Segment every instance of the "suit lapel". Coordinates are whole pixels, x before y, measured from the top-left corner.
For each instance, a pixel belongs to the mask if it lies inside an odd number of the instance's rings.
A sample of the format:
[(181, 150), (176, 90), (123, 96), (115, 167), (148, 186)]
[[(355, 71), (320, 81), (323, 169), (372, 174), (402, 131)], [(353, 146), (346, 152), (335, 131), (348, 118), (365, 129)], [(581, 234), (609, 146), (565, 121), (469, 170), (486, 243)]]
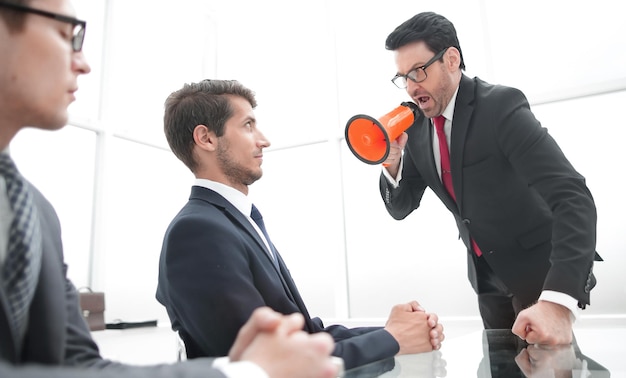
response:
[(462, 159), (464, 152), (465, 143), (473, 110), (472, 104), (474, 100), (474, 82), (463, 74), (460, 84), (456, 100), (453, 119), (451, 142), (451, 155), (450, 159), (453, 185), (456, 196), (457, 208), (462, 210), (463, 198), (463, 188), (462, 171), (463, 173)]
[(217, 193), (204, 187), (194, 186), (190, 198), (200, 199), (204, 201), (208, 202), (217, 207), (222, 208), (226, 216), (246, 231), (248, 235), (254, 239), (258, 246), (263, 252), (264, 256), (272, 266), (276, 272), (286, 293), (292, 302), (297, 305), (300, 310), (308, 321), (308, 313), (293, 281), (284, 263), (277, 250), (273, 248), (278, 259), (278, 264), (275, 264), (273, 258), (268, 253), (267, 248), (260, 236), (248, 220), (242, 213), (223, 197)]
[(286, 293), (292, 302), (299, 308), (301, 313), (305, 316), (305, 320), (308, 322), (310, 318), (308, 312), (293, 280), (281, 256), (273, 244), (269, 241), (276, 257), (277, 262), (275, 263), (273, 258), (268, 253), (266, 245), (261, 238), (258, 233), (243, 214), (235, 208), (229, 203), (227, 203), (231, 206), (225, 207), (225, 211), (229, 213), (255, 240), (259, 247), (263, 249), (265, 256), (274, 268), (279, 278)]
[(297, 306), (304, 317), (307, 328), (312, 331), (316, 329), (311, 320), (310, 316), (302, 298), (288, 270), (284, 261), (277, 250), (276, 252), (276, 256), (278, 260), (278, 264), (280, 268), (281, 274), (281, 278), (286, 286), (291, 295), (291, 298)]
[(271, 255), (271, 252), (267, 250), (267, 246), (261, 237), (245, 215), (244, 215), (237, 209), (229, 203), (227, 204), (230, 205), (224, 208), (224, 209), (228, 216), (239, 224), (255, 241), (259, 247), (264, 253), (266, 259), (276, 268), (274, 261)]
[(254, 228), (250, 223), (245, 215), (244, 215), (221, 195), (209, 189), (203, 187), (193, 186), (190, 199), (199, 199), (208, 202), (217, 207), (222, 209), (226, 216), (246, 231), (255, 241), (258, 245), (265, 253), (267, 259), (274, 265), (270, 254), (264, 242)]

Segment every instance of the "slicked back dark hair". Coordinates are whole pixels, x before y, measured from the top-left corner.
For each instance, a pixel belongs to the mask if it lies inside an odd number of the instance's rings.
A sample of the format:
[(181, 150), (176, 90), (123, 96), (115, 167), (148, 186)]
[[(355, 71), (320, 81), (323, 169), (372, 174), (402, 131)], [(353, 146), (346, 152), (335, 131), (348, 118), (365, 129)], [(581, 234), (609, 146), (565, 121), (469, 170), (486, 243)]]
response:
[(423, 41), (428, 47), (435, 54), (448, 47), (452, 46), (458, 49), (460, 56), (460, 68), (465, 71), (465, 66), (463, 56), (454, 25), (449, 20), (442, 16), (433, 12), (424, 12), (416, 15), (404, 22), (388, 35), (385, 44), (386, 50), (396, 50), (403, 46), (414, 42)]
[[(24, 26), (24, 21), (27, 15), (27, 13), (9, 9), (4, 7), (0, 7), (0, 19), (4, 20), (7, 25), (10, 32), (18, 32), (22, 30)], [(3, 2), (25, 6), (30, 6), (31, 0), (3, 0)]]
[(198, 165), (193, 156), (194, 145), (193, 132), (197, 125), (204, 125), (219, 137), (224, 134), (225, 124), (233, 115), (233, 110), (230, 100), (233, 96), (241, 97), (247, 100), (254, 109), (257, 105), (254, 92), (235, 80), (213, 80), (208, 79), (195, 83), (184, 84), (183, 88), (170, 94), (165, 102), (164, 123), (165, 136), (172, 151), (193, 173)]

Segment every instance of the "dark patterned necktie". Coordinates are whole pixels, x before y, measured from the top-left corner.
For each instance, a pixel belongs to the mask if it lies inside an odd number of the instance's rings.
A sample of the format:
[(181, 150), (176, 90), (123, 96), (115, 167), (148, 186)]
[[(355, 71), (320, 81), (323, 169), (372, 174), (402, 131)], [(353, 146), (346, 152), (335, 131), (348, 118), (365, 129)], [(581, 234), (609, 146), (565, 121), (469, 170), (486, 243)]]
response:
[(295, 284), (279, 253), (275, 248), (270, 239), (268, 234), (261, 214), (253, 203), (250, 217), (252, 218), (262, 231), (271, 249), (271, 254), (270, 256), (283, 282), (286, 293), (291, 300), (298, 308), (305, 318), (306, 328), (311, 331), (315, 329), (315, 327), (311, 321), (309, 313)]
[[(456, 203), (456, 197), (452, 182), (450, 158), (449, 150), (444, 130), (444, 127), (446, 118), (442, 115), (441, 115), (434, 118), (433, 119), (439, 141), (441, 164), (441, 174), (442, 182), (447, 191)], [(481, 256), (482, 252), (472, 237), (471, 240), (472, 247), (477, 256)]]
[(252, 218), (259, 227), (264, 235), (268, 244), (270, 248), (270, 257), (273, 263), (278, 267), (278, 263), (275, 249), (268, 234), (261, 214), (255, 205), (253, 203), (250, 217)]
[(12, 326), (20, 342), (25, 332), (30, 304), (34, 295), (41, 264), (41, 238), (39, 222), (29, 185), (19, 173), (12, 160), (6, 153), (0, 153), (0, 173), (4, 178), (6, 185), (6, 194), (13, 213), (13, 217), (9, 230), (7, 251), (5, 260), (2, 265), (2, 281), (11, 311)]

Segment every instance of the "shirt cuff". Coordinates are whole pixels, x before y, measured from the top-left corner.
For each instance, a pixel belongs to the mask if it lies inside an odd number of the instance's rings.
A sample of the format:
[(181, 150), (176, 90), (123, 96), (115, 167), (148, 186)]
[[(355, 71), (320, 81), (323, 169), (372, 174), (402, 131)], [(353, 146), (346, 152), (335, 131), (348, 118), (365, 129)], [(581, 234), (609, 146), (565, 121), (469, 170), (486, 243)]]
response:
[(398, 187), (400, 182), (402, 178), (403, 158), (403, 153), (400, 159), (400, 163), (398, 173), (396, 177), (395, 178), (391, 176), (386, 168), (382, 167), (382, 172), (385, 177), (393, 187), (394, 189)]
[(578, 307), (577, 305), (578, 301), (574, 298), (566, 294), (554, 291), (544, 290), (538, 299), (562, 305), (570, 310), (572, 323), (574, 323), (578, 318)]
[(230, 362), (229, 357), (218, 357), (213, 361), (213, 366), (221, 371), (229, 378), (269, 378), (268, 374), (260, 367), (256, 364), (248, 361)]

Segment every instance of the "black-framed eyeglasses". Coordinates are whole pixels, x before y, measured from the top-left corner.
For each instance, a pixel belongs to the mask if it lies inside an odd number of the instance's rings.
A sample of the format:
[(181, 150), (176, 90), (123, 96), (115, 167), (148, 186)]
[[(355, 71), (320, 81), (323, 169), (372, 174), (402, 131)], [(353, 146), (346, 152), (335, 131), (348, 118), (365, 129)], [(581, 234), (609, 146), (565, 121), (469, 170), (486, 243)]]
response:
[(72, 17), (29, 7), (18, 4), (0, 2), (0, 7), (4, 7), (11, 10), (34, 14), (74, 25), (73, 34), (71, 41), (72, 48), (74, 52), (80, 52), (82, 49), (85, 33), (86, 25), (86, 21), (80, 20)]
[(408, 83), (408, 79), (416, 83), (423, 82), (427, 77), (426, 68), (427, 68), (442, 57), (449, 47), (447, 47), (439, 52), (425, 64), (419, 67), (413, 69), (406, 74), (405, 75), (397, 74), (391, 80), (398, 88), (403, 89), (407, 88)]

